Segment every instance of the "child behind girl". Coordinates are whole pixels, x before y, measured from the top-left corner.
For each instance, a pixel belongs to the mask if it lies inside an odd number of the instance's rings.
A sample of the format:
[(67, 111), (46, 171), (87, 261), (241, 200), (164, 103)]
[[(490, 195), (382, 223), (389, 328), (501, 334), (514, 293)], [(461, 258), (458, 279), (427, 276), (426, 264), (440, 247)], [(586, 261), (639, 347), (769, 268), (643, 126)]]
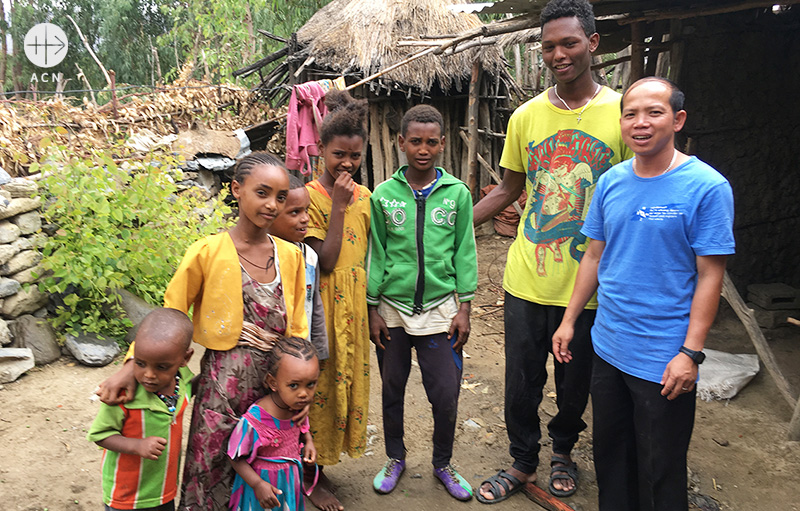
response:
[(320, 274), (318, 254), (309, 246), (303, 242), (306, 236), (309, 219), (308, 211), (310, 204), (310, 196), (302, 180), (295, 176), (290, 174), (290, 188), (285, 204), (284, 210), (278, 215), (270, 228), (270, 234), (291, 242), (299, 247), (304, 256), (306, 267), (306, 284), (305, 307), (310, 332), (309, 339), (316, 350), (319, 360), (324, 360), (328, 358), (328, 341), (325, 318), (325, 314), (320, 294)]
[[(323, 466), (338, 464), (341, 451), (357, 458), (363, 454), (366, 446), (366, 432), (369, 395), (369, 332), (367, 319), (365, 258), (367, 253), (370, 218), (370, 190), (355, 183), (351, 175), (359, 170), (367, 134), (365, 126), (367, 108), (366, 101), (355, 101), (346, 92), (330, 91), (326, 97), (326, 104), (331, 110), (320, 127), (320, 145), (326, 168), (321, 177), (307, 185), (311, 197), (310, 218), (306, 241), (319, 254), (321, 271), (321, 294), (326, 316), (329, 344), (329, 358), (321, 363), (321, 373), (316, 395), (310, 410), (311, 425), (319, 447), (317, 463)], [(318, 508), (328, 511), (344, 508), (331, 491), (331, 485), (320, 468), (319, 483), (310, 497)]]
[(301, 489), (302, 469), (299, 457), (301, 436), (303, 443), (303, 463), (313, 464), (317, 458), (307, 416), (299, 423), (292, 421), (292, 417), (311, 403), (319, 375), (319, 362), (313, 346), (307, 339), (292, 337), (278, 340), (272, 350), (264, 384), (267, 395), (251, 406), (239, 421), (228, 442), (228, 455), (237, 474), (233, 487), (230, 504), (230, 510), (260, 511), (267, 509), (301, 511), (305, 508)]
[[(196, 399), (191, 420), (179, 509), (208, 511), (227, 510), (235, 473), (227, 458), (224, 447), (238, 419), (263, 394), (263, 385), (272, 344), (281, 336), (307, 337), (308, 327), (304, 308), (305, 292), (305, 266), (302, 254), (295, 245), (268, 235), (268, 229), (284, 206), (289, 188), (289, 176), (278, 159), (266, 153), (256, 152), (243, 158), (236, 166), (231, 190), (239, 205), (239, 217), (235, 226), (226, 232), (207, 237), (195, 243), (188, 249), (165, 294), (165, 305), (186, 312), (193, 307), (194, 341), (206, 347), (195, 389)], [(119, 372), (101, 384), (101, 399), (108, 404), (117, 404), (128, 399), (118, 397), (119, 391), (135, 383), (129, 362)]]

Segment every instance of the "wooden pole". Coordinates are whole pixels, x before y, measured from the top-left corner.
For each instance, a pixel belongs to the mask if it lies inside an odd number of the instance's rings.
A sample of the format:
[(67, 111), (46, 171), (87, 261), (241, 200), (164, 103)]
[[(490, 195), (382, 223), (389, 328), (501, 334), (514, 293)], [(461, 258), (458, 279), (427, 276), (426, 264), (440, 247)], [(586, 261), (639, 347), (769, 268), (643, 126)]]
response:
[(78, 77), (81, 78), (90, 94), (91, 102), (96, 108), (97, 104), (95, 97), (94, 91), (85, 74), (78, 64), (76, 62), (75, 65), (78, 71)]
[(643, 29), (642, 22), (632, 24), (631, 29), (631, 66), (630, 77), (628, 86), (644, 76), (644, 62)]
[(670, 56), (669, 71), (667, 77), (674, 82), (679, 84), (683, 55), (684, 45), (682, 35), (682, 22), (679, 20), (671, 20), (670, 25), (670, 42), (672, 43), (672, 47), (670, 51)]
[(438, 47), (432, 47), (415, 54), (382, 70), (346, 87), (344, 90), (348, 91), (356, 87), (367, 83), (389, 72), (406, 64), (414, 61), (426, 55), (433, 53)]
[(792, 408), (796, 407), (797, 401), (792, 394), (789, 384), (780, 369), (770, 348), (767, 343), (755, 318), (753, 310), (747, 307), (726, 271), (723, 280), (722, 296), (726, 299), (744, 325), (751, 339), (762, 362), (772, 377), (779, 391)]
[(513, 47), (513, 51), (515, 66), (515, 76), (518, 83), (524, 88), (526, 83), (523, 71), (522, 62), (522, 57), (519, 44), (515, 44)]
[(667, 22), (663, 21), (657, 21), (645, 37), (650, 37), (650, 43), (648, 43), (647, 59), (644, 76), (656, 76), (659, 56), (659, 48), (669, 48), (669, 43), (663, 43), (664, 33), (669, 31)]
[(236, 70), (232, 72), (232, 76), (237, 77), (241, 76), (242, 78), (248, 76), (272, 62), (288, 55), (289, 53), (289, 48), (287, 46), (263, 58), (252, 64)]
[(110, 78), (110, 86), (112, 97), (112, 112), (114, 119), (118, 118), (118, 101), (116, 89), (116, 76), (114, 70), (109, 70), (108, 74)]
[[(380, 113), (380, 109), (377, 104), (373, 103), (369, 105), (369, 141), (372, 157), (372, 166), (373, 188), (382, 182), (384, 154), (381, 148), (380, 131), (380, 126), (381, 120)], [(368, 186), (368, 182), (362, 182), (362, 185)]]
[[(479, 123), (485, 130), (490, 129), (491, 117), (489, 102), (490, 100), (486, 99), (480, 102), (479, 107), (479, 115), (478, 117)], [(478, 136), (479, 143), (476, 155), (482, 158), (481, 153), (487, 154), (487, 150), (490, 158), (492, 148), (491, 139), (489, 139)], [(490, 177), (484, 173), (478, 171), (477, 182), (477, 194), (485, 186), (491, 183)], [(490, 94), (492, 91), (486, 89), (482, 86), (482, 92), (486, 95)], [(481, 80), (483, 83), (487, 80)]]
[(789, 440), (794, 441), (800, 441), (800, 398), (795, 406), (794, 412), (789, 426)]
[(381, 177), (381, 182), (387, 180), (392, 174), (397, 167), (395, 165), (395, 159), (393, 153), (393, 141), (391, 136), (389, 127), (386, 121), (386, 113), (388, 108), (389, 108), (387, 104), (383, 104), (381, 111), (381, 138), (383, 146), (383, 158), (384, 156), (383, 167)]
[[(479, 163), (484, 167), (487, 172), (497, 184), (501, 183), (502, 179), (487, 161), (479, 154), (476, 154)], [(519, 204), (516, 199), (512, 204), (512, 205), (517, 213), (521, 218), (523, 213), (523, 209)], [(469, 144), (469, 137), (462, 131), (458, 131), (461, 137), (465, 144)]]
[(472, 194), (473, 199), (477, 198), (477, 186), (478, 164), (477, 156), (478, 144), (478, 127), (479, 107), (480, 103), (479, 96), (479, 90), (481, 71), (481, 66), (478, 59), (473, 63), (471, 79), (469, 87), (468, 114), (468, 128), (469, 138), (467, 146), (468, 152), (468, 175), (466, 181)]
[(682, 19), (693, 18), (740, 11), (757, 8), (770, 8), (777, 3), (772, 0), (759, 0), (755, 1), (734, 3), (728, 6), (699, 8), (696, 7), (658, 10), (658, 13), (642, 16), (638, 16), (617, 20), (618, 25), (623, 25), (635, 23), (642, 21), (651, 21), (667, 19)]
[(74, 19), (69, 15), (65, 16), (71, 21), (75, 28), (79, 36), (85, 47), (91, 56), (100, 68), (104, 75), (110, 88), (111, 86), (111, 79), (108, 72), (94, 52), (80, 29)]

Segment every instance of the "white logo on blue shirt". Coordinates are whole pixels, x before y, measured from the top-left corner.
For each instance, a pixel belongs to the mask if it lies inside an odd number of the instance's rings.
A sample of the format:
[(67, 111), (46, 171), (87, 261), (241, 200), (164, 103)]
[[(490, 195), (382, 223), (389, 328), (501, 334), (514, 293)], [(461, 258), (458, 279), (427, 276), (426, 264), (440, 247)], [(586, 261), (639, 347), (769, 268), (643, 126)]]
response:
[(648, 220), (651, 221), (664, 221), (664, 220), (677, 218), (684, 215), (684, 214), (680, 208), (682, 204), (667, 204), (669, 205), (657, 206), (644, 206), (637, 210), (632, 216), (631, 220), (640, 221)]

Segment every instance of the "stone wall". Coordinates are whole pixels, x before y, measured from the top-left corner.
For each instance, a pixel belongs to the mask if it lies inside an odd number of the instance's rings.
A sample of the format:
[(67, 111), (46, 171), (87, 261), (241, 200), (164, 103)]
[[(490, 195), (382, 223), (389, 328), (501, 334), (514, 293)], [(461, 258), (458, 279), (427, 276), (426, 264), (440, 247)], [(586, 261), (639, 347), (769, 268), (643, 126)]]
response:
[(37, 277), (44, 272), (40, 263), (42, 259), (41, 249), (48, 237), (42, 231), (42, 223), (39, 209), (41, 205), (36, 182), (26, 178), (11, 178), (4, 171), (0, 175), (0, 345), (8, 345), (12, 341), (7, 323), (24, 315), (34, 313), (38, 316), (46, 315), (47, 295), (40, 292), (35, 284)]
[(692, 139), (694, 152), (725, 175), (731, 183), (735, 197), (737, 254), (729, 260), (728, 269), (741, 294), (748, 284), (782, 282), (800, 289), (800, 269), (797, 236), (800, 228), (800, 77), (800, 9), (792, 9), (777, 15), (762, 9), (732, 14), (703, 17), (684, 22), (684, 57), (679, 79), (680, 85), (686, 93), (688, 118), (684, 133)]

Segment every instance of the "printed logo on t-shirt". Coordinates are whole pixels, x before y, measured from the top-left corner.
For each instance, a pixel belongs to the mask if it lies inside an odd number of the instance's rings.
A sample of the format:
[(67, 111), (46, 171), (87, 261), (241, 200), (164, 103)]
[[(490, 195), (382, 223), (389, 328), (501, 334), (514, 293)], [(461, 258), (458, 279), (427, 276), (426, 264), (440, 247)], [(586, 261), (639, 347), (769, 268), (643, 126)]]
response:
[(562, 244), (570, 241), (568, 256), (579, 262), (585, 250), (584, 246), (586, 238), (580, 233), (597, 180), (602, 173), (610, 167), (615, 151), (602, 141), (580, 130), (562, 130), (538, 144), (531, 142), (527, 148), (528, 155), (527, 178), (533, 188), (525, 214), (523, 231), (526, 239), (534, 244), (538, 275), (547, 276), (544, 261), (548, 251), (552, 252), (554, 262), (563, 263)]
[(657, 206), (644, 206), (635, 211), (631, 218), (632, 221), (661, 221), (678, 218), (684, 214), (681, 208), (682, 204), (667, 204), (669, 205)]

